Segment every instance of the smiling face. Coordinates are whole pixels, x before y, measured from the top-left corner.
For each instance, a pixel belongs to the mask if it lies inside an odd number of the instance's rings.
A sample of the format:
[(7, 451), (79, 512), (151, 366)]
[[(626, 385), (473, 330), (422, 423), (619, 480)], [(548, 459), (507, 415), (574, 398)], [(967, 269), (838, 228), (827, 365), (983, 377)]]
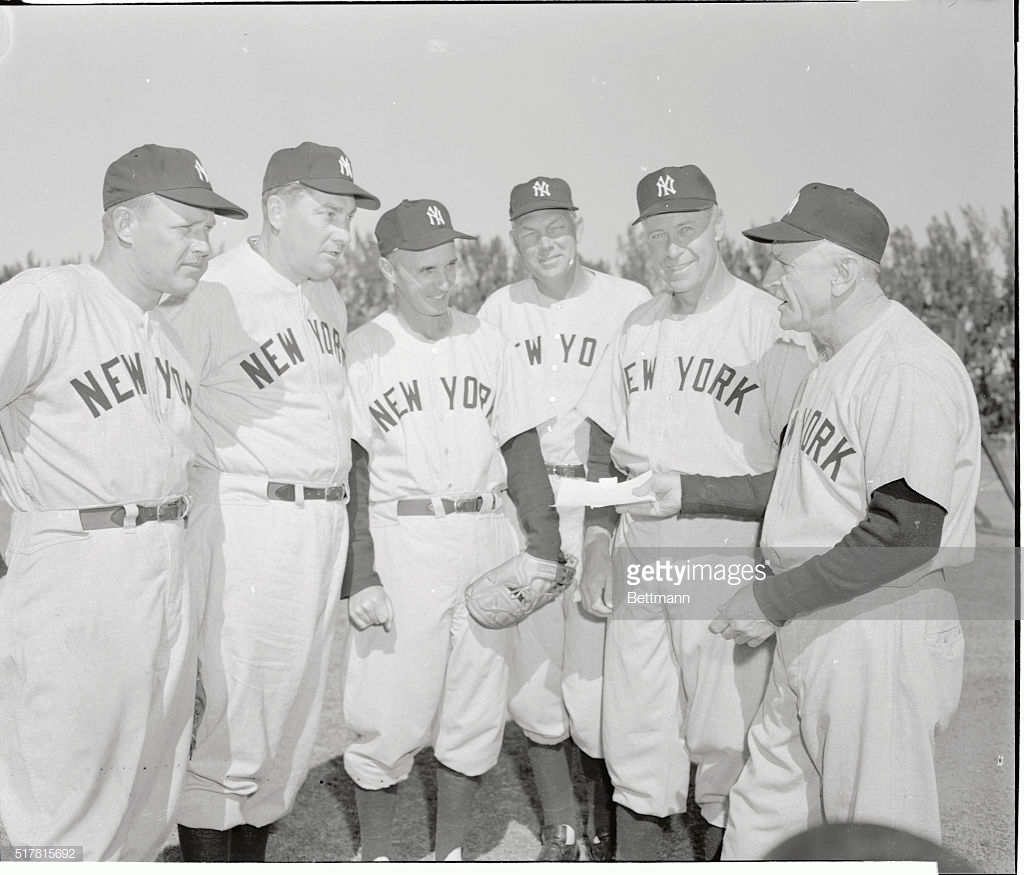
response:
[(721, 212), (715, 207), (708, 210), (657, 214), (644, 219), (643, 226), (648, 248), (661, 275), (669, 289), (692, 305), (697, 301), (709, 283), (720, 260), (716, 238), (721, 234), (722, 226)]
[(176, 202), (154, 194), (148, 198), (141, 198), (127, 206), (112, 208), (123, 213), (113, 221), (129, 223), (123, 228), (130, 233), (131, 270), (139, 286), (157, 299), (163, 294), (183, 298), (193, 291), (205, 271), (210, 254), (209, 235), (215, 224), (215, 216), (212, 211)]
[(763, 288), (782, 302), (779, 308), (781, 328), (808, 331), (819, 337), (831, 319), (833, 311), (832, 279), (835, 273), (834, 260), (819, 242), (771, 244), (771, 261), (762, 282)]
[(572, 275), (577, 262), (577, 251), (581, 221), (569, 210), (550, 209), (531, 212), (514, 221), (510, 234), (513, 245), (519, 253), (530, 275), (540, 281), (554, 281), (566, 279)]
[(352, 196), (329, 194), (305, 186), (286, 196), (271, 195), (267, 203), (268, 214), (278, 231), (281, 256), (285, 262), (289, 279), (297, 283), (306, 279), (321, 280), (331, 277), (337, 269), (343, 252), (350, 239), (351, 224), (356, 211), (356, 201)]
[(457, 257), (454, 242), (450, 242), (424, 251), (396, 250), (381, 260), (381, 268), (387, 278), (394, 284), (396, 291), (396, 307), (400, 315), (411, 324), (418, 324), (424, 319), (440, 317), (446, 314), (455, 284)]

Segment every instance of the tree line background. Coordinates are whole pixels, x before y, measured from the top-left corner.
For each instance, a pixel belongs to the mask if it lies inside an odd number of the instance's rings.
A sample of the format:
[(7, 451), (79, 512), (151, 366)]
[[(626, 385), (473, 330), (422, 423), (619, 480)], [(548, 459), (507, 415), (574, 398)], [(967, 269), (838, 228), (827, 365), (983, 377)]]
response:
[[(892, 229), (882, 266), (880, 284), (891, 297), (905, 305), (958, 351), (973, 381), (984, 427), (989, 435), (1016, 433), (1016, 240), (1014, 216), (1006, 207), (994, 224), (973, 207), (962, 207), (956, 223), (948, 213), (928, 223), (923, 242), (918, 242), (907, 227)], [(524, 276), (523, 265), (504, 237), (461, 241), (459, 274), (452, 304), (474, 314), (490, 292)], [(377, 249), (372, 234), (356, 232), (335, 280), (346, 301), (351, 329), (380, 313), (388, 304), (389, 288), (377, 266)], [(643, 283), (655, 293), (663, 288), (643, 242), (640, 227), (632, 227), (618, 238), (614, 262), (582, 260), (587, 266)], [(725, 236), (720, 244), (724, 261), (735, 275), (758, 286), (768, 262), (768, 247), (740, 238), (739, 243)], [(0, 266), (0, 283), (26, 268), (41, 265), (30, 251), (24, 262)], [(61, 264), (81, 261), (77, 257), (64, 259)]]

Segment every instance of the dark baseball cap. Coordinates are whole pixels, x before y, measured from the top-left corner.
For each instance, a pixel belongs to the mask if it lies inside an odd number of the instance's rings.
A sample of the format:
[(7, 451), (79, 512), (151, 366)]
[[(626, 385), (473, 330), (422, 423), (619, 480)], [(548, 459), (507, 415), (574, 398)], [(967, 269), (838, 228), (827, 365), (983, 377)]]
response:
[(706, 210), (717, 204), (716, 193), (711, 183), (703, 172), (695, 165), (664, 167), (643, 177), (637, 186), (636, 195), (640, 216), (631, 224), (635, 225), (652, 215), (679, 212), (692, 212)]
[(811, 183), (803, 186), (780, 221), (743, 231), (743, 235), (752, 240), (765, 243), (788, 243), (827, 240), (876, 262), (880, 262), (888, 239), (889, 225), (884, 215), (876, 205), (850, 188), (844, 189), (821, 183)]
[(213, 211), (216, 215), (245, 220), (248, 216), (247, 212), (214, 192), (202, 163), (194, 153), (184, 149), (148, 144), (133, 149), (113, 162), (106, 171), (103, 186), (103, 206), (104, 210), (133, 198), (153, 193), (177, 202)]
[(548, 209), (577, 210), (578, 208), (573, 204), (571, 190), (567, 182), (560, 178), (539, 176), (514, 186), (510, 196), (509, 218), (513, 221), (531, 212)]
[(380, 254), (384, 256), (397, 249), (412, 251), (424, 251), (458, 239), (474, 239), (478, 238), (453, 229), (448, 209), (438, 201), (429, 199), (406, 200), (384, 213), (378, 221), (375, 232)]
[(380, 200), (353, 182), (351, 162), (340, 148), (321, 145), (307, 141), (296, 147), (279, 150), (272, 155), (265, 173), (262, 189), (264, 193), (271, 189), (294, 182), (299, 182), (309, 187), (328, 194), (353, 196), (358, 207), (375, 210), (380, 208)]

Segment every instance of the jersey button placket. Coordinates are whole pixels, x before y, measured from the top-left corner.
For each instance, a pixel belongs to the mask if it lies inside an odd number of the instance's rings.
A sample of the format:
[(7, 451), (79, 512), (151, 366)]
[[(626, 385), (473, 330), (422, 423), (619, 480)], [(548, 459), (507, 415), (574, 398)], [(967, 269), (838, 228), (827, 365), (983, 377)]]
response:
[[(155, 372), (157, 358), (162, 350), (155, 341), (154, 328), (149, 311), (144, 311), (139, 326), (145, 352), (144, 356), (144, 378), (147, 391), (144, 403), (151, 414), (158, 430), (168, 436), (166, 443), (171, 462), (174, 462), (177, 445), (177, 438), (169, 421), (162, 408), (162, 391), (159, 374)], [(162, 493), (168, 484), (161, 481), (159, 491)], [(170, 368), (170, 360), (167, 358), (167, 367)], [(166, 402), (171, 403), (169, 397)]]
[(304, 327), (304, 332), (313, 362), (313, 380), (315, 389), (322, 402), (328, 421), (328, 430), (334, 437), (335, 452), (334, 471), (334, 480), (340, 476), (340, 463), (343, 453), (341, 442), (341, 429), (337, 428), (331, 409), (329, 397), (323, 385), (322, 375), (326, 356), (319, 353), (320, 345), (316, 338), (312, 336), (311, 319), (315, 317), (308, 300), (302, 289), (301, 284), (294, 286), (295, 301), (300, 319)]

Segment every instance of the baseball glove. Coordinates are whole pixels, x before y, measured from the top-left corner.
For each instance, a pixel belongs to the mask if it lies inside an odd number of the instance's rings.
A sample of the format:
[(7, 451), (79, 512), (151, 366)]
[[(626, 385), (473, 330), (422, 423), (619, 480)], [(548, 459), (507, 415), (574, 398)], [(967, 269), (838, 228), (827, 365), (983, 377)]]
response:
[(466, 601), (470, 615), (482, 626), (493, 629), (505, 628), (514, 625), (533, 612), (554, 600), (573, 581), (575, 558), (560, 554), (558, 563), (539, 559), (523, 552), (492, 569), (473, 581), (466, 590)]

